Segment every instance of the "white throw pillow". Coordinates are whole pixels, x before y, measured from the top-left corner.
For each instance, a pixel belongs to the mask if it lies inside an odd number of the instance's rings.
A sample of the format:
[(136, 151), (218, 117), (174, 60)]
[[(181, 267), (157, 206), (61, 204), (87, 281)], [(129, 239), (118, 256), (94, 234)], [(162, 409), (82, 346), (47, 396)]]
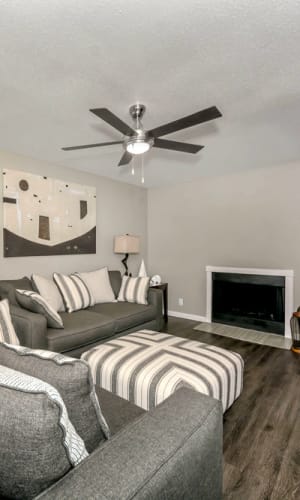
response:
[(9, 303), (7, 299), (3, 299), (5, 300), (0, 301), (0, 342), (4, 342), (10, 344), (19, 345), (19, 340), (16, 334), (11, 318), (9, 307)]
[(52, 278), (47, 278), (37, 274), (32, 274), (31, 278), (35, 287), (40, 295), (49, 303), (56, 312), (60, 312), (65, 311), (65, 308), (61, 294), (56, 284)]
[(115, 297), (110, 281), (107, 267), (103, 268), (95, 271), (82, 273), (77, 273), (81, 278), (89, 289), (96, 303), (115, 302)]

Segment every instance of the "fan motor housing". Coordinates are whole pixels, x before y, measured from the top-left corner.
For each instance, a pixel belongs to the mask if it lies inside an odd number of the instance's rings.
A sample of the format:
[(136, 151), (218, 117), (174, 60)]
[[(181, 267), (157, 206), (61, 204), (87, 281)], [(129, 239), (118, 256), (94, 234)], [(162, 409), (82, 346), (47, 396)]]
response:
[(141, 120), (146, 110), (146, 109), (145, 105), (141, 104), (135, 104), (130, 107), (129, 112), (133, 120)]

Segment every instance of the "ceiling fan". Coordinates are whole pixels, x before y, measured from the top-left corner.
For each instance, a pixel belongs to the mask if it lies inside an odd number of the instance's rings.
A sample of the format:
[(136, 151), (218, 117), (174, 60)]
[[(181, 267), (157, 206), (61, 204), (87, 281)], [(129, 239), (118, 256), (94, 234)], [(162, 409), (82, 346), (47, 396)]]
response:
[(143, 104), (136, 104), (130, 107), (129, 112), (134, 122), (134, 126), (132, 128), (106, 108), (102, 108), (90, 109), (90, 111), (116, 129), (124, 135), (123, 139), (120, 141), (107, 142), (68, 147), (61, 148), (66, 151), (106, 146), (118, 144), (123, 144), (125, 151), (120, 160), (118, 166), (126, 165), (132, 160), (132, 156), (145, 153), (153, 147), (194, 154), (200, 151), (204, 146), (163, 139), (159, 138), (165, 135), (218, 118), (222, 116), (221, 112), (214, 106), (202, 110), (195, 113), (150, 130), (144, 130), (141, 120), (145, 112), (146, 108)]

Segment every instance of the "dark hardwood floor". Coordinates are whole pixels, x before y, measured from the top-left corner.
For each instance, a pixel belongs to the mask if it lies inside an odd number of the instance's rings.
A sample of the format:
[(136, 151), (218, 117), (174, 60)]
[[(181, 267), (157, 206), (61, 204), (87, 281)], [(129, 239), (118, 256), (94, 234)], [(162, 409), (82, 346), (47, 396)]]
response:
[(241, 354), (245, 362), (243, 393), (224, 416), (224, 500), (300, 500), (300, 356), (288, 351), (240, 341), (193, 330), (197, 322), (175, 318), (169, 318), (169, 322), (163, 331), (187, 338), (211, 344), (235, 351)]

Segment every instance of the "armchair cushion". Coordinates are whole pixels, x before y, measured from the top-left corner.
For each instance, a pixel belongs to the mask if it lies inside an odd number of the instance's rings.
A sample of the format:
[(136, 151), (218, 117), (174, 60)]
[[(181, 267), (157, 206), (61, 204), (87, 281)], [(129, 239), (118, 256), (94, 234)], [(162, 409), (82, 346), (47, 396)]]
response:
[(88, 456), (84, 443), (73, 427), (62, 399), (57, 390), (50, 385), (36, 378), (0, 365), (0, 392), (1, 408), (0, 431), (0, 495), (9, 498), (15, 498), (30, 499), (55, 482)]
[(78, 433), (84, 441), (87, 449), (91, 453), (97, 446), (109, 436), (109, 430), (100, 408), (98, 400), (91, 378), (89, 366), (85, 362), (59, 354), (48, 351), (40, 350), (33, 350), (25, 347), (0, 344), (0, 365), (2, 365), (40, 379), (54, 387), (60, 394), (66, 406), (70, 420)]

